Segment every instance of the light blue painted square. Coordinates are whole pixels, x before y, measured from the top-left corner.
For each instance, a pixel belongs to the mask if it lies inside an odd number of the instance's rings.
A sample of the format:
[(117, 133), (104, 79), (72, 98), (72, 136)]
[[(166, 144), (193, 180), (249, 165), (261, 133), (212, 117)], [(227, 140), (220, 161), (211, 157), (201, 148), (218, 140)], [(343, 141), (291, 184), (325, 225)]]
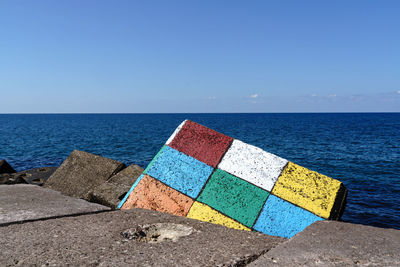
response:
[(149, 175), (157, 179), (171, 187), (194, 199), (197, 197), (213, 170), (213, 168), (202, 162), (192, 157), (186, 155), (166, 145), (163, 150), (158, 155), (155, 161), (148, 167), (144, 173)]
[(324, 220), (312, 213), (279, 198), (271, 194), (267, 200), (253, 228), (255, 230), (269, 235), (285, 237), (286, 238), (290, 238), (299, 232), (304, 230), (304, 229), (315, 221)]

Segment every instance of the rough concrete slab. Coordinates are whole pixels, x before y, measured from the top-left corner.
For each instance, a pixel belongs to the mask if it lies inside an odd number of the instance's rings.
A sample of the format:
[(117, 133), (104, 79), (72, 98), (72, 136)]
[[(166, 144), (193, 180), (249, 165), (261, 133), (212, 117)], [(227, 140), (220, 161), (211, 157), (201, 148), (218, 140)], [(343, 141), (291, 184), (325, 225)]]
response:
[(126, 166), (123, 163), (86, 152), (74, 150), (70, 155), (45, 183), (44, 187), (50, 188), (61, 192), (66, 195), (74, 197), (84, 198), (87, 193), (93, 188), (103, 183)]
[(400, 230), (378, 228), (374, 227), (333, 221), (320, 221), (313, 224), (286, 242), (279, 245), (249, 265), (252, 266), (400, 266)]
[(87, 194), (84, 199), (88, 200), (88, 201), (97, 203), (116, 209), (118, 205), (121, 201), (125, 195), (130, 189), (132, 184), (134, 184), (143, 171), (144, 169), (138, 165), (132, 164), (115, 175), (102, 184), (90, 190)]
[[(11, 225), (0, 228), (0, 265), (4, 266), (17, 264), (24, 265), (51, 266), (55, 265), (86, 266), (214, 266), (223, 264), (237, 266), (244, 265), (283, 241), (284, 239), (253, 232), (237, 230), (199, 221), (143, 209), (135, 209), (127, 211), (117, 211), (74, 217), (68, 217), (45, 221), (39, 221), (17, 225)], [(158, 227), (159, 237), (148, 232)], [(170, 237), (161, 242), (155, 241), (162, 237)]]
[(224, 135), (192, 121), (185, 120), (174, 132), (160, 151), (156, 155), (119, 204), (118, 208), (126, 209), (135, 208), (145, 208), (185, 216), (187, 209), (185, 204), (190, 202), (194, 203), (187, 214), (188, 217), (239, 229), (256, 231), (288, 238), (301, 231), (316, 220), (325, 219), (339, 219), (344, 210), (346, 202), (347, 191), (341, 182), (302, 167), (254, 146)]
[(108, 210), (110, 208), (89, 202), (84, 200), (63, 196), (61, 193), (34, 185), (18, 184), (20, 185), (0, 185), (0, 225), (4, 225), (8, 224), (41, 219), (78, 214), (90, 213)]

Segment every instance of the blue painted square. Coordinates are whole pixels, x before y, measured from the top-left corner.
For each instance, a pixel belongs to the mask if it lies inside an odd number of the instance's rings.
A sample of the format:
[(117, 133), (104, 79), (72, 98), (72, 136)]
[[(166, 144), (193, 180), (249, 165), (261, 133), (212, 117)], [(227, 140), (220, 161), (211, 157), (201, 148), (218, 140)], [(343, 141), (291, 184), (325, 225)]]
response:
[(196, 159), (186, 155), (166, 145), (160, 152), (152, 163), (145, 171), (144, 173), (149, 175), (157, 179), (171, 187), (194, 199), (198, 196), (202, 188), (213, 171), (213, 168), (202, 162)]
[(308, 226), (316, 221), (323, 220), (323, 219), (301, 208), (294, 205), (271, 194), (270, 194), (253, 228), (255, 230), (270, 235), (279, 236), (287, 238), (290, 238), (299, 232), (304, 230)]

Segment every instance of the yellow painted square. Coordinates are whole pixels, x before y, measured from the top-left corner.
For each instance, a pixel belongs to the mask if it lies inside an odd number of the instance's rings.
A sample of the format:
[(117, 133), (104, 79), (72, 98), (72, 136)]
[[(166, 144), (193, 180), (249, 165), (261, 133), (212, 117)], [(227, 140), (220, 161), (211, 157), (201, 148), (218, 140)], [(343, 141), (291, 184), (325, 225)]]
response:
[(328, 219), (330, 216), (341, 182), (303, 167), (291, 162), (289, 162), (279, 177), (272, 191), (273, 194), (279, 197), (305, 209), (323, 218)]
[(188, 218), (190, 218), (221, 225), (231, 228), (250, 231), (251, 230), (247, 227), (238, 222), (237, 222), (230, 218), (213, 209), (207, 205), (204, 204), (196, 201), (192, 206), (187, 215)]

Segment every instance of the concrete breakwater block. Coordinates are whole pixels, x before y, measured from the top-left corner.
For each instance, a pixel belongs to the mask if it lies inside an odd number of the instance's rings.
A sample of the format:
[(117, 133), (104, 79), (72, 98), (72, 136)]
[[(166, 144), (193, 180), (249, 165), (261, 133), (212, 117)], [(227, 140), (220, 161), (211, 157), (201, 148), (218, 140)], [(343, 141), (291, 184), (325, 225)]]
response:
[(344, 210), (347, 191), (341, 182), (310, 170), (258, 148), (227, 136), (191, 121), (185, 120), (175, 131), (132, 187), (127, 195), (118, 206), (122, 209), (141, 208), (150, 209), (214, 223), (238, 229), (258, 231), (266, 234), (289, 238), (316, 221), (328, 219), (339, 219)]
[(283, 238), (270, 236), (258, 233), (237, 230), (186, 218), (144, 209), (136, 209), (127, 211), (116, 211), (39, 221), (0, 227), (0, 266), (97, 266), (242, 266), (254, 260), (277, 245), (285, 241)]
[(59, 192), (34, 185), (21, 184), (17, 185), (0, 185), (0, 226), (14, 223), (18, 223), (28, 221), (46, 219), (56, 217), (97, 212), (109, 210), (109, 208), (80, 199), (68, 197), (63, 195)]
[(122, 170), (100, 185), (95, 187), (90, 190), (84, 198), (89, 201), (101, 204), (115, 209), (118, 205), (125, 195), (129, 190), (131, 186), (137, 179), (140, 176), (144, 169), (137, 165), (133, 164)]
[(37, 168), (29, 170), (14, 173), (10, 173), (0, 174), (0, 184), (13, 184), (24, 183), (33, 184), (41, 186), (55, 171), (58, 167), (40, 167), (42, 168)]
[(306, 228), (303, 232), (299, 233), (288, 241), (280, 244), (250, 264), (249, 266), (355, 266), (400, 266), (400, 231), (393, 229), (387, 229), (348, 223), (333, 221), (319, 221)]
[(86, 152), (74, 150), (70, 155), (51, 176), (43, 186), (49, 188), (59, 191), (66, 195), (75, 197), (84, 198), (90, 190), (106, 181), (115, 174), (125, 167), (123, 163)]

